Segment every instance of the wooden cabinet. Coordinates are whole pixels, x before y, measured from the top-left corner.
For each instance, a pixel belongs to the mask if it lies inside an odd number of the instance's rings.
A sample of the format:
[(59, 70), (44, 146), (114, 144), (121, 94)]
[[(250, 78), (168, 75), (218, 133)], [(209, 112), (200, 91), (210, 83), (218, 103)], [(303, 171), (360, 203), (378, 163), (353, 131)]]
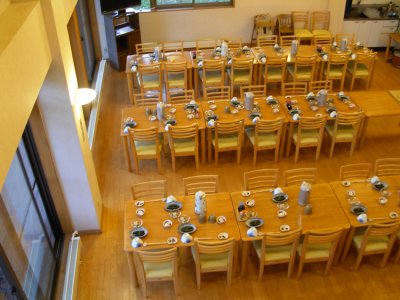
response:
[(111, 13), (104, 15), (105, 27), (108, 48), (109, 58), (112, 67), (120, 71), (125, 70), (126, 59), (127, 55), (135, 54), (135, 45), (141, 42), (139, 23), (139, 18), (137, 13), (125, 13), (123, 14)]
[(353, 33), (355, 36), (355, 40), (360, 43), (365, 45), (368, 46), (369, 32), (372, 25), (373, 24), (369, 21), (346, 21), (345, 20), (343, 29), (344, 28), (343, 32), (346, 33)]

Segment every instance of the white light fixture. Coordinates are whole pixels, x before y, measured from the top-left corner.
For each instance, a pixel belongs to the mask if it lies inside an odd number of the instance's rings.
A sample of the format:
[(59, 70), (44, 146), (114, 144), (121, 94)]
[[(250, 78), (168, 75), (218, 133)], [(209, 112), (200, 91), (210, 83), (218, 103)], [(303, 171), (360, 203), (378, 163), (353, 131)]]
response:
[(95, 90), (88, 88), (78, 88), (75, 95), (75, 104), (81, 105), (82, 106), (88, 104), (94, 100), (96, 98), (97, 94)]

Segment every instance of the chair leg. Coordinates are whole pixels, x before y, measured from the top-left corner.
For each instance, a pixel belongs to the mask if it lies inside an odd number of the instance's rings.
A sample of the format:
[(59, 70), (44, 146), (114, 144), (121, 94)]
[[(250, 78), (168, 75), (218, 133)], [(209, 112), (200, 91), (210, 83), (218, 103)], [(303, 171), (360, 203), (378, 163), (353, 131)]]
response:
[(197, 267), (196, 265), (196, 275), (197, 289), (200, 289), (201, 283), (201, 276), (200, 267)]
[(316, 155), (316, 159), (314, 160), (318, 161), (319, 159), (321, 149), (322, 143), (317, 146)]
[(297, 274), (297, 279), (299, 279), (301, 277), (303, 266), (304, 263), (302, 259), (300, 257), (300, 261)]
[(257, 154), (257, 150), (258, 149), (254, 148), (253, 159), (253, 166), (255, 167), (256, 166)]
[(352, 156), (355, 148), (356, 146), (356, 139), (354, 139), (351, 144), (350, 152), (349, 156)]
[(359, 254), (357, 256), (356, 263), (354, 269), (354, 270), (358, 270), (359, 267), (363, 257), (363, 255)]
[(228, 266), (227, 275), (227, 285), (230, 286), (231, 286), (232, 278), (232, 264), (229, 268)]
[(173, 281), (174, 287), (175, 296), (179, 295), (178, 294), (178, 279), (176, 275), (173, 276), (175, 276)]
[(332, 267), (333, 261), (334, 261), (334, 257), (330, 257), (327, 263), (325, 271), (325, 275), (328, 275)]
[(399, 261), (400, 257), (400, 247), (396, 255), (395, 259), (395, 263), (397, 263)]
[(275, 163), (277, 163), (279, 159), (279, 148), (276, 148), (275, 151), (275, 160), (274, 158)]
[(215, 150), (215, 164), (217, 167), (218, 163), (218, 152), (216, 148)]
[(171, 159), (172, 167), (172, 171), (175, 172), (176, 166), (175, 156), (171, 153)]
[(297, 163), (298, 159), (299, 153), (300, 148), (298, 144), (296, 144), (295, 157), (295, 161), (293, 162)]
[(387, 262), (391, 251), (387, 251), (384, 255), (380, 266), (380, 268), (386, 267), (385, 266)]
[(259, 271), (259, 275), (258, 280), (261, 281), (262, 281), (264, 270), (264, 263), (260, 261)]
[(134, 157), (135, 168), (136, 174), (139, 174), (139, 161), (137, 157)]
[(199, 170), (199, 156), (198, 152), (195, 156), (195, 158), (196, 170)]
[(334, 150), (335, 143), (334, 139), (332, 139), (330, 151), (329, 158), (332, 158)]
[(352, 91), (353, 89), (355, 79), (354, 75), (351, 79), (350, 89), (348, 90)]

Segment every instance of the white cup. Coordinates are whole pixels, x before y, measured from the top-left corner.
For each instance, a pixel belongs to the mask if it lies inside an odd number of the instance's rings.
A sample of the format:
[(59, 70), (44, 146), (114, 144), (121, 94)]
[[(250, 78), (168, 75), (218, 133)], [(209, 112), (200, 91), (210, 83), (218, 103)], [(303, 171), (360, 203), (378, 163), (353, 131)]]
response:
[(212, 127), (215, 126), (215, 120), (214, 119), (210, 119), (208, 122), (208, 125)]
[(363, 213), (357, 216), (357, 220), (361, 223), (366, 223), (368, 220), (367, 214)]
[(253, 227), (250, 227), (247, 231), (247, 235), (250, 237), (254, 237), (258, 236), (258, 232), (257, 228)]
[(296, 113), (292, 116), (292, 119), (296, 121), (300, 120), (300, 115)]
[(332, 118), (335, 118), (337, 116), (337, 112), (336, 111), (332, 111), (330, 114), (331, 119)]
[(176, 201), (176, 199), (173, 195), (169, 195), (166, 199), (166, 203), (170, 203)]
[(266, 63), (266, 57), (262, 57), (261, 60), (262, 63)]
[(370, 182), (373, 184), (374, 184), (379, 181), (379, 177), (378, 176), (374, 176), (372, 177)]
[(284, 192), (283, 191), (281, 188), (278, 187), (273, 190), (273, 194), (276, 195)]
[(181, 240), (184, 243), (190, 243), (193, 239), (193, 237), (188, 233), (184, 233), (183, 235), (182, 233)]
[(134, 237), (136, 238), (133, 238), (131, 243), (132, 247), (137, 248), (142, 246), (143, 244), (142, 238), (141, 240), (139, 237)]

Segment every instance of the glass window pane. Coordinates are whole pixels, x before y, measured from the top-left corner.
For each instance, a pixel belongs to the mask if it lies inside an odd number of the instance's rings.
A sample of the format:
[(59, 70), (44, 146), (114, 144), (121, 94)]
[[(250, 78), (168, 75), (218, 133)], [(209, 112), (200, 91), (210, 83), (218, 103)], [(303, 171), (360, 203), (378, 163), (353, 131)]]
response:
[(11, 300), (17, 300), (17, 297), (13, 290), (13, 288), (12, 286), (7, 279), (2, 269), (0, 267), (0, 299)]
[(192, 0), (157, 0), (157, 5), (169, 5), (186, 4), (191, 4), (192, 2)]
[(194, 0), (195, 3), (203, 4), (206, 3), (210, 4), (213, 3), (229, 3), (232, 1), (230, 0)]

